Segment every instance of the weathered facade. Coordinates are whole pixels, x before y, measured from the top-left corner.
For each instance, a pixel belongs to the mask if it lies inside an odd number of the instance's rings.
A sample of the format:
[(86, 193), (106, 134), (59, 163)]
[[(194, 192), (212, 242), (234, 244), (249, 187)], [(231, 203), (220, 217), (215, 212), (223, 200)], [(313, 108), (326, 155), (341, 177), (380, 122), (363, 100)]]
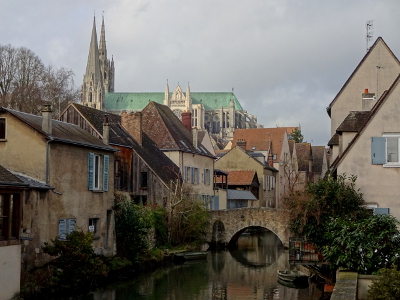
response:
[(47, 262), (49, 258), (41, 249), (45, 242), (49, 242), (57, 236), (64, 239), (66, 234), (77, 228), (92, 232), (94, 237), (93, 246), (96, 252), (108, 255), (114, 254), (114, 236), (112, 207), (114, 202), (114, 149), (88, 133), (77, 126), (57, 121), (51, 119), (51, 112), (48, 108), (43, 110), (43, 117), (36, 116), (0, 107), (0, 118), (5, 124), (5, 137), (0, 144), (0, 163), (23, 181), (29, 183), (31, 188), (25, 192), (21, 209), (22, 211), (20, 236), (23, 240), (22, 249), (23, 267), (27, 268)]
[[(141, 117), (137, 118), (140, 122), (135, 122), (136, 118), (127, 114), (123, 114), (122, 116), (106, 113), (102, 111), (74, 103), (69, 106), (62, 114), (61, 120), (78, 125), (100, 139), (108, 139), (111, 146), (119, 150), (115, 155), (115, 162), (114, 166), (115, 172), (115, 190), (123, 193), (137, 203), (141, 203), (145, 205), (167, 205), (170, 197), (170, 180), (178, 180), (179, 176), (179, 169), (163, 152), (158, 149), (156, 145), (141, 129)], [(104, 132), (104, 130), (108, 130), (108, 134)]]

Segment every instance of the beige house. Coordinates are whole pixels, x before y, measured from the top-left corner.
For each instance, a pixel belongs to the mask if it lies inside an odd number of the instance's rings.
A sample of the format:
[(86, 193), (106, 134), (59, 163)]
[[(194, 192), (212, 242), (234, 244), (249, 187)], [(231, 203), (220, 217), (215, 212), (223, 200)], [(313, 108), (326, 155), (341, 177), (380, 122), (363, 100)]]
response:
[[(276, 207), (276, 182), (277, 170), (269, 165), (264, 155), (264, 154), (247, 151), (238, 146), (236, 146), (221, 157), (215, 161), (215, 168), (223, 170), (252, 171), (256, 174), (259, 182), (258, 187), (257, 203), (249, 203), (251, 206), (268, 207)], [(251, 178), (250, 185), (253, 181), (253, 178)], [(235, 181), (239, 181), (239, 179), (235, 179)], [(230, 179), (228, 177), (228, 184)]]
[(400, 120), (398, 116), (400, 112), (400, 77), (398, 77), (391, 86), (380, 98), (369, 112), (350, 112), (348, 116), (338, 128), (337, 133), (339, 136), (339, 148), (344, 149), (333, 162), (330, 169), (336, 174), (353, 174), (357, 176), (357, 186), (363, 194), (365, 200), (370, 208), (375, 208), (376, 213), (389, 213), (400, 220), (399, 184), (400, 178)]
[(47, 106), (43, 111), (43, 116), (36, 116), (0, 107), (0, 164), (29, 186), (24, 195), (25, 199), (21, 204), (22, 215), (21, 222), (20, 239), (24, 241), (21, 246), (23, 268), (27, 268), (47, 262), (49, 257), (41, 251), (43, 244), (58, 236), (62, 239), (70, 232), (77, 228), (92, 232), (94, 237), (93, 246), (96, 252), (108, 255), (114, 254), (113, 204), (114, 200), (114, 154), (116, 150), (77, 126), (51, 119), (51, 109)]
[[(331, 139), (328, 144), (331, 148), (331, 153), (332, 161), (344, 150), (343, 143), (339, 150), (339, 138), (336, 134), (336, 130), (348, 115), (350, 111), (369, 111), (374, 104), (392, 84), (395, 79), (400, 72), (400, 63), (399, 61), (381, 37), (379, 37), (358, 65), (330, 104), (327, 109), (328, 114), (331, 119)], [(364, 91), (366, 101), (361, 101), (361, 94)]]

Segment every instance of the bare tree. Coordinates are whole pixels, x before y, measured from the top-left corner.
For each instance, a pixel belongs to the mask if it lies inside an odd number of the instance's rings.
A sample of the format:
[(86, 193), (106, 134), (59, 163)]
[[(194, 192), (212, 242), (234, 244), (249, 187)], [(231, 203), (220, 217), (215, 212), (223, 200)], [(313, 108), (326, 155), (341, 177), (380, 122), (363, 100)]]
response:
[(60, 116), (60, 109), (65, 108), (67, 103), (79, 101), (79, 91), (74, 85), (73, 77), (74, 73), (70, 70), (64, 68), (56, 69), (52, 66), (45, 67), (40, 58), (31, 50), (23, 47), (19, 48), (15, 48), (10, 45), (0, 46), (0, 105), (14, 109), (38, 115), (44, 103), (51, 103), (55, 112), (54, 117)]
[(14, 77), (16, 73), (16, 62), (17, 50), (9, 44), (7, 45), (0, 45), (0, 105), (5, 106), (7, 102), (7, 96), (12, 88), (12, 84), (14, 80)]

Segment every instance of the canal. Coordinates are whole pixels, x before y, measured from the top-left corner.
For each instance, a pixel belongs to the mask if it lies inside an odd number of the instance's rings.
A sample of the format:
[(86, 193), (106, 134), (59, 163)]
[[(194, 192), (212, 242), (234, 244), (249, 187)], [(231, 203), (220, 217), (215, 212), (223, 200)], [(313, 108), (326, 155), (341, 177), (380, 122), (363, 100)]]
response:
[(93, 293), (86, 299), (101, 300), (202, 300), (208, 299), (213, 300), (238, 300), (257, 299), (306, 300), (323, 299), (322, 292), (314, 284), (302, 289), (286, 287), (278, 283), (277, 270), (286, 270), (291, 269), (288, 263), (288, 250), (284, 250), (278, 238), (271, 231), (261, 233), (250, 233), (242, 234), (238, 241), (238, 248), (234, 250), (229, 250), (209, 252), (206, 260), (191, 261), (180, 264), (175, 264), (161, 267), (153, 271), (142, 272), (133, 278)]

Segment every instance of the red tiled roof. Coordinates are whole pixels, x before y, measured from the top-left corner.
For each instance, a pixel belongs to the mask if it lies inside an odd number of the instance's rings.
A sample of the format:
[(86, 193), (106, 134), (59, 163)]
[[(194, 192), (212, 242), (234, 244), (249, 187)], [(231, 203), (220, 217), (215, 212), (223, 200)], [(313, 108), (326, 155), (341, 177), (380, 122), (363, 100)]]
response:
[(279, 161), (283, 143), (284, 135), (287, 134), (289, 128), (290, 133), (297, 127), (279, 127), (277, 128), (267, 128), (245, 129), (236, 129), (233, 137), (232, 147), (237, 146), (237, 141), (243, 140), (246, 141), (246, 150), (261, 151), (268, 151), (270, 148), (270, 141), (271, 143), (271, 153), (276, 155), (276, 160), (274, 161)]
[[(221, 170), (223, 171), (227, 173), (228, 173), (228, 185), (250, 185), (253, 181), (255, 175), (255, 171), (253, 170)], [(216, 177), (217, 183), (222, 183), (222, 177)]]

